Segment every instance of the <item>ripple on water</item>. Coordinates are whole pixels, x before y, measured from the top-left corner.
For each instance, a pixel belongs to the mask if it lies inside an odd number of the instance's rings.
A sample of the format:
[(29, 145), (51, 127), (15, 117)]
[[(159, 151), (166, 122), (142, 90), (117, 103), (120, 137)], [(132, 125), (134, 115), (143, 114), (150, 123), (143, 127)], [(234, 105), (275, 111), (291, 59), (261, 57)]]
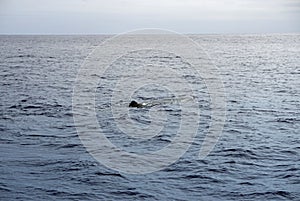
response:
[[(299, 187), (300, 180), (299, 157), (300, 150), (299, 97), (299, 54), (300, 34), (276, 34), (274, 35), (198, 35), (192, 36), (211, 55), (222, 77), (226, 91), (227, 103), (227, 119), (223, 134), (212, 152), (203, 160), (198, 159), (199, 150), (211, 121), (210, 98), (203, 80), (198, 80), (194, 74), (188, 73), (189, 66), (176, 55), (147, 55), (139, 54), (117, 62), (115, 68), (127, 72), (128, 67), (142, 65), (146, 63), (182, 68), (183, 77), (197, 88), (194, 99), (198, 100), (201, 113), (198, 132), (195, 141), (180, 160), (161, 171), (144, 175), (129, 175), (111, 170), (96, 161), (88, 154), (77, 135), (72, 114), (72, 94), (77, 72), (84, 59), (94, 47), (107, 36), (0, 36), (0, 155), (0, 200), (7, 200), (296, 200), (300, 200)], [(169, 114), (170, 125), (164, 130), (165, 134), (149, 140), (135, 141), (116, 129), (113, 124), (115, 119), (106, 111), (112, 104), (105, 97), (114, 92), (109, 83), (117, 79), (116, 74), (108, 71), (106, 75), (92, 75), (108, 85), (98, 85), (95, 101), (98, 120), (108, 138), (117, 145), (134, 152), (138, 149), (141, 153), (157, 150), (171, 142), (179, 127), (181, 111), (174, 102), (166, 101), (160, 109)], [(142, 102), (155, 101), (172, 97), (162, 89), (140, 89), (140, 93), (133, 94), (133, 97)], [(132, 110), (132, 121), (147, 126), (152, 122), (147, 110)], [(128, 100), (120, 100), (117, 104), (121, 108)], [(79, 126), (86, 127), (88, 122), (80, 122)]]

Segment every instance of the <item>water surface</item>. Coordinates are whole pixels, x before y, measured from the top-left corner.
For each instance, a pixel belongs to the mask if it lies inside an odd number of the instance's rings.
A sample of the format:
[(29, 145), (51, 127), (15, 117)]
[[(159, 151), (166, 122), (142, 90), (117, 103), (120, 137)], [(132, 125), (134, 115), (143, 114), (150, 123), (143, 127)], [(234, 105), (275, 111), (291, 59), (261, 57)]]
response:
[[(201, 103), (203, 114), (195, 141), (185, 155), (174, 164), (161, 171), (144, 175), (131, 175), (117, 172), (104, 166), (91, 157), (82, 144), (76, 132), (72, 115), (72, 92), (77, 72), (86, 56), (108, 36), (0, 36), (0, 102), (1, 106), (0, 121), (0, 200), (300, 200), (300, 138), (300, 67), (300, 34), (275, 34), (273, 35), (196, 35), (190, 36), (203, 46), (219, 69), (225, 86), (227, 103), (227, 117), (223, 133), (213, 151), (203, 161), (197, 158), (203, 136), (208, 126), (209, 118), (209, 98), (205, 92), (205, 87), (201, 81), (197, 85), (199, 89), (197, 100)], [(155, 150), (169, 143), (178, 127), (179, 110), (176, 104), (165, 104), (170, 122), (165, 129), (163, 135), (142, 143), (136, 143), (131, 140), (126, 141), (115, 129), (112, 122), (101, 109), (106, 99), (102, 95), (107, 88), (98, 87), (96, 99), (99, 125), (106, 126), (107, 135), (113, 142), (127, 150), (141, 153)], [(173, 96), (167, 91), (148, 88), (134, 94), (135, 98), (141, 101), (146, 101), (159, 95), (164, 98)], [(153, 59), (148, 58), (147, 62), (158, 62), (184, 67), (184, 63), (171, 55), (159, 55)], [(149, 115), (136, 109), (131, 113), (133, 119), (142, 125), (148, 125)], [(144, 54), (134, 56), (136, 65), (145, 60)], [(123, 58), (116, 66), (131, 64), (129, 59)]]

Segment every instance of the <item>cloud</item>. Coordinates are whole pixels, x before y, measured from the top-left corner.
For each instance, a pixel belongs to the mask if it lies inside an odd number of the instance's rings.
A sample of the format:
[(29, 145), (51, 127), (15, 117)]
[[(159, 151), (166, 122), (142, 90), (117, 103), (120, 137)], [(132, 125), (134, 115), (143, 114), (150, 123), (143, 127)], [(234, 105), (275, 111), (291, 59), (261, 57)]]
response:
[[(241, 32), (240, 26), (244, 23), (249, 24), (249, 30), (253, 29), (253, 33), (258, 31), (254, 23), (263, 24), (273, 23), (270, 31), (274, 31), (276, 26), (279, 32), (294, 30), (297, 25), (295, 16), (299, 16), (297, 9), (299, 9), (299, 0), (293, 0), (206, 0), (112, 0), (108, 1), (100, 0), (54, 0), (50, 1), (30, 0), (17, 1), (19, 0), (0, 1), (0, 25), (2, 32), (8, 32), (13, 29), (17, 32), (43, 32), (53, 30), (52, 32), (61, 32), (62, 29), (67, 32), (79, 32), (86, 33), (87, 30), (97, 32), (99, 31), (98, 26), (102, 26), (101, 28), (102, 32), (111, 32), (122, 29), (123, 30), (142, 27), (173, 28), (176, 30), (185, 30), (189, 32), (197, 31), (196, 25), (201, 24), (203, 30), (211, 30), (213, 26), (226, 27), (219, 24), (228, 23), (228, 27), (231, 27), (232, 32)], [(286, 24), (291, 24), (288, 30)], [(233, 26), (234, 23), (241, 25)], [(218, 31), (222, 33), (222, 28)]]

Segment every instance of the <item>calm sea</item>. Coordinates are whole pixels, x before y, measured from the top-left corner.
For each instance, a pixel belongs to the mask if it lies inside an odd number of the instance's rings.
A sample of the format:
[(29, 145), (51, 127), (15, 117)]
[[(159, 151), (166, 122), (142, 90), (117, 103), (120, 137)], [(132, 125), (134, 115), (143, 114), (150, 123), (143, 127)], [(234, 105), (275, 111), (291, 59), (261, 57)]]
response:
[[(222, 134), (214, 148), (205, 159), (199, 159), (198, 155), (203, 137), (209, 126), (210, 118), (210, 100), (206, 92), (205, 83), (187, 74), (185, 78), (197, 87), (196, 99), (202, 112), (195, 140), (187, 151), (178, 161), (159, 171), (147, 174), (127, 174), (108, 168), (93, 158), (87, 151), (80, 140), (74, 124), (72, 108), (72, 98), (73, 88), (78, 71), (84, 60), (95, 47), (110, 36), (0, 36), (0, 160), (0, 200), (228, 200), (300, 200), (300, 38), (300, 34), (274, 34), (270, 35), (192, 35), (191, 37), (201, 45), (217, 67), (223, 81), (226, 93), (226, 120)], [(166, 113), (167, 122), (159, 135), (153, 138), (136, 142), (132, 138), (128, 139), (117, 129), (110, 112), (110, 101), (105, 94), (111, 93), (111, 81), (115, 75), (144, 64), (177, 67), (183, 69), (187, 67), (176, 56), (155, 52), (144, 51), (120, 59), (100, 78), (106, 80), (103, 85), (99, 84), (95, 97), (97, 119), (111, 142), (129, 152), (135, 152), (140, 154), (157, 150), (171, 142), (179, 127), (181, 110), (167, 89), (153, 86), (141, 88), (131, 96), (139, 102), (161, 103), (160, 110)], [(132, 108), (130, 112), (132, 121), (142, 127), (150, 124), (149, 110)], [(118, 106), (127, 107), (127, 99)]]

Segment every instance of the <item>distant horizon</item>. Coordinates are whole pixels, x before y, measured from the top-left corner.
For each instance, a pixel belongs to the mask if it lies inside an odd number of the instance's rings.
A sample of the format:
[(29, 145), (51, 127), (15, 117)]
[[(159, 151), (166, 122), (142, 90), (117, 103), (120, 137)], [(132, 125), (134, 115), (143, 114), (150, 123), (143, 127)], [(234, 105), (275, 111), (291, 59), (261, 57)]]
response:
[(43, 2), (36, 0), (2, 0), (0, 3), (0, 34), (3, 35), (102, 35), (113, 35), (147, 27), (154, 27), (160, 29), (172, 30), (179, 33), (188, 34), (257, 34), (280, 33), (300, 33), (300, 0), (272, 0), (268, 1), (252, 0), (188, 0), (184, 1), (164, 0), (143, 1), (139, 0), (112, 0), (108, 3), (102, 0), (56, 0)]
[[(133, 30), (128, 30), (127, 32), (113, 33), (0, 33), (0, 36), (88, 36), (107, 35), (112, 35), (127, 34), (125, 33), (130, 32)], [(283, 35), (288, 34), (286, 35), (293, 34), (300, 34), (300, 30), (299, 32), (260, 32), (238, 33), (239, 32), (233, 33), (235, 32), (229, 33), (208, 33), (210, 32), (204, 33), (206, 32), (200, 33), (187, 33), (175, 32), (175, 33), (187, 35)]]

